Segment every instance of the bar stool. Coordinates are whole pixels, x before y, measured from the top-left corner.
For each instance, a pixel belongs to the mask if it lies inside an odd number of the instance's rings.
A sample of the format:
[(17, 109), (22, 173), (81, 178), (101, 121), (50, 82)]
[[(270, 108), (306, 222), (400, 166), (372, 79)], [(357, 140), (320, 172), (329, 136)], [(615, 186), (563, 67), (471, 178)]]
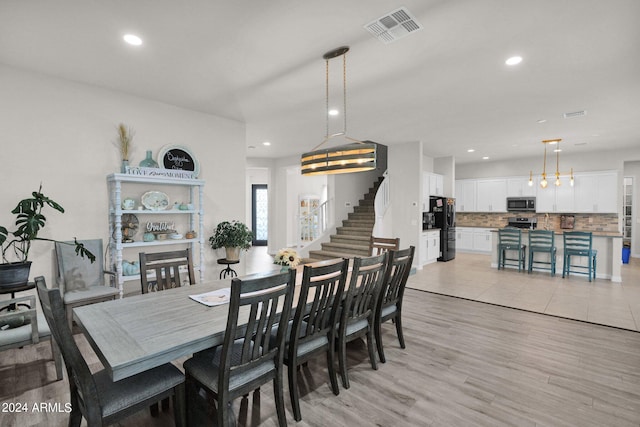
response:
[[(596, 264), (597, 250), (592, 248), (592, 232), (571, 231), (573, 232), (563, 232), (564, 246), (564, 251), (563, 278), (570, 273), (587, 274), (590, 282), (596, 277)], [(576, 256), (587, 257), (587, 266), (579, 265), (571, 265), (571, 256)]]
[[(522, 234), (521, 229), (513, 227), (498, 229), (499, 238), (498, 249), (498, 269), (504, 269), (505, 265), (513, 266), (517, 265), (519, 272), (525, 270), (525, 253), (526, 245), (522, 245)], [(517, 251), (517, 258), (506, 258), (506, 251)], [(516, 261), (517, 264), (507, 263), (507, 261)]]
[[(551, 276), (554, 276), (556, 272), (556, 253), (557, 249), (554, 244), (555, 239), (555, 235), (554, 231), (542, 230), (529, 230), (529, 258), (528, 273), (531, 273), (533, 268), (546, 270), (550, 271)], [(536, 252), (541, 253), (549, 253), (549, 262), (536, 260), (534, 255)]]

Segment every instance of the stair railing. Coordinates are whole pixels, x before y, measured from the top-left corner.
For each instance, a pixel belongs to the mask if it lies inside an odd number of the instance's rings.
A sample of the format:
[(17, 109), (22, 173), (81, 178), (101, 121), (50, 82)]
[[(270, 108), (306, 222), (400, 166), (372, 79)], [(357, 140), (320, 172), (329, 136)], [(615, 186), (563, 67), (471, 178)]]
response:
[(298, 216), (297, 227), (298, 225), (297, 235), (299, 238), (298, 247), (303, 248), (319, 238), (334, 224), (333, 217), (333, 212), (332, 208), (333, 204), (333, 200), (331, 199), (324, 202), (317, 207), (312, 209), (306, 214)]
[(390, 177), (389, 179), (388, 169), (382, 175), (383, 179), (378, 188), (375, 196), (374, 203), (375, 221), (373, 229), (373, 234), (379, 236), (386, 235), (383, 225), (384, 217), (390, 205), (391, 196)]

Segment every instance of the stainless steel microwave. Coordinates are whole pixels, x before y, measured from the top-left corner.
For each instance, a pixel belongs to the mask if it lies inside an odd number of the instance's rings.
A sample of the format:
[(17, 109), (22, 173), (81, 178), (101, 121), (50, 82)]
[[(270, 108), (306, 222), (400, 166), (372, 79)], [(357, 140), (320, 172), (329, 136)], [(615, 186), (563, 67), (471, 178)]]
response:
[(512, 212), (536, 212), (536, 197), (507, 197), (507, 211)]

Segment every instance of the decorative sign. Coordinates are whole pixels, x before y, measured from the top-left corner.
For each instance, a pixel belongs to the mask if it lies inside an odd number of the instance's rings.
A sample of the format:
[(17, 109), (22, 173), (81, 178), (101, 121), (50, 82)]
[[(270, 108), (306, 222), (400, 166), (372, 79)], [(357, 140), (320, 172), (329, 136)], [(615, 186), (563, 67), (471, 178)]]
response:
[(186, 171), (175, 169), (154, 168), (140, 167), (131, 167), (127, 173), (131, 175), (146, 176), (156, 176), (173, 178), (182, 179), (194, 179), (196, 174), (192, 171)]
[(158, 156), (158, 161), (161, 167), (167, 169), (192, 171), (196, 177), (199, 175), (199, 163), (191, 151), (187, 147), (176, 145), (169, 145), (160, 149)]
[(160, 222), (147, 222), (146, 227), (146, 232), (164, 232), (175, 231), (175, 222), (169, 221), (164, 221)]

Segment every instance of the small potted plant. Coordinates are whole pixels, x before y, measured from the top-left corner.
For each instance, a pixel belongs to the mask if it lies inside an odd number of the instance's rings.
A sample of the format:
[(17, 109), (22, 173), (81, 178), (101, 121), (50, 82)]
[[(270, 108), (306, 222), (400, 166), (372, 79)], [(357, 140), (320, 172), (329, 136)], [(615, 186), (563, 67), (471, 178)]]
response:
[[(9, 231), (5, 226), (0, 226), (0, 246), (2, 253), (2, 263), (0, 263), (0, 287), (18, 287), (27, 284), (31, 263), (28, 258), (32, 242), (38, 240), (42, 241), (59, 242), (52, 239), (38, 237), (38, 233), (46, 225), (46, 218), (41, 211), (47, 206), (64, 214), (64, 208), (53, 200), (44, 195), (40, 186), (39, 190), (32, 193), (32, 197), (21, 200), (11, 213), (16, 215), (16, 231)], [(76, 253), (82, 257), (86, 256), (93, 263), (96, 257), (74, 238), (74, 244)], [(9, 257), (15, 261), (9, 263)]]
[(231, 260), (239, 260), (239, 250), (247, 250), (251, 247), (253, 239), (253, 234), (249, 228), (243, 223), (236, 220), (230, 221), (224, 221), (218, 224), (213, 235), (209, 239), (212, 249), (225, 248), (226, 252), (226, 259)]

